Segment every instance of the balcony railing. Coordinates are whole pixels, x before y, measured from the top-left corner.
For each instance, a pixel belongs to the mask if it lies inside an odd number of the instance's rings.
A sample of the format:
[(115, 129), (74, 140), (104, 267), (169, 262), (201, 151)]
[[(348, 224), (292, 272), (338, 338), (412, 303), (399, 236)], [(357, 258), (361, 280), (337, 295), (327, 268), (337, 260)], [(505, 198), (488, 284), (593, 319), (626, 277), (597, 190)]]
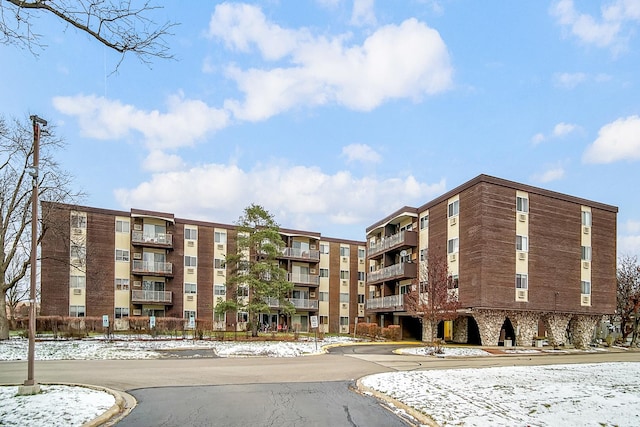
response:
[(398, 295), (394, 295), (376, 298), (371, 299), (367, 299), (366, 308), (370, 310), (379, 309), (391, 308), (395, 308), (402, 309), (404, 306), (404, 302), (403, 300), (404, 294), (400, 294)]
[(135, 273), (148, 273), (166, 275), (172, 275), (172, 263), (162, 262), (145, 261), (139, 260), (134, 260), (132, 270)]
[(282, 253), (284, 257), (289, 258), (304, 259), (312, 261), (319, 261), (320, 257), (320, 254), (318, 250), (311, 250), (289, 247), (283, 249)]
[[(287, 300), (293, 304), (296, 309), (318, 309), (318, 300), (303, 299), (297, 298), (287, 298)], [(266, 301), (269, 307), (276, 308), (280, 307), (279, 299), (270, 297), (266, 299)]]
[(168, 291), (137, 290), (132, 290), (131, 298), (133, 303), (155, 303), (172, 304), (172, 292)]
[(380, 241), (370, 244), (368, 251), (369, 256), (374, 255), (400, 245), (413, 246), (417, 246), (417, 232), (413, 231), (408, 231), (404, 230), (393, 235), (382, 238)]
[(415, 278), (417, 273), (417, 265), (414, 263), (399, 263), (388, 267), (383, 268), (379, 270), (367, 273), (367, 282), (370, 283), (377, 282), (389, 279), (402, 277)]
[(157, 233), (153, 235), (145, 234), (141, 231), (132, 231), (132, 243), (136, 244), (147, 244), (163, 246), (172, 246), (172, 235), (164, 233)]
[(288, 273), (288, 281), (292, 283), (298, 284), (302, 284), (318, 286), (319, 284), (319, 275), (314, 275), (299, 273)]

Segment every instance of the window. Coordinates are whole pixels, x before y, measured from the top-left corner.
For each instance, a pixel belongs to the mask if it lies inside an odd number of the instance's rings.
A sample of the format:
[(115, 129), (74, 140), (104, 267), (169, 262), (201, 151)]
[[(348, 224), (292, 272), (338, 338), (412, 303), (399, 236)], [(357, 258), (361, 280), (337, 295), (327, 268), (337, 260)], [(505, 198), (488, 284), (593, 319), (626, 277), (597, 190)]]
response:
[(321, 243), (319, 247), (320, 247), (320, 253), (323, 254), (329, 254), (329, 245), (327, 244), (323, 244)]
[(528, 275), (526, 274), (516, 274), (516, 289), (528, 289)]
[(344, 257), (348, 257), (350, 254), (350, 252), (349, 247), (340, 246), (340, 256)]
[(592, 251), (590, 246), (582, 246), (581, 249), (581, 259), (584, 261), (591, 261), (592, 259)]
[(457, 216), (459, 213), (459, 200), (456, 200), (448, 204), (448, 217), (450, 217)]
[(320, 324), (324, 325), (328, 325), (328, 316), (320, 316)]
[(347, 270), (341, 270), (340, 273), (340, 278), (344, 280), (349, 279), (349, 271)]
[(343, 326), (348, 326), (349, 324), (349, 317), (342, 317), (341, 315), (340, 320), (340, 325)]
[(193, 256), (186, 256), (186, 254), (184, 258), (185, 262), (185, 267), (197, 267), (197, 257)]
[(129, 307), (115, 307), (114, 317), (117, 319), (118, 319), (130, 316), (129, 315)]
[(130, 288), (130, 283), (129, 279), (121, 278), (116, 278), (115, 281), (115, 289), (118, 290), (127, 290), (127, 292)]
[(525, 252), (528, 251), (528, 237), (524, 236), (517, 235), (516, 238), (516, 250)]
[(81, 259), (85, 259), (86, 255), (86, 249), (83, 244), (72, 243), (70, 249), (70, 257), (72, 258)]
[(365, 301), (365, 295), (363, 294), (358, 294), (358, 302), (359, 304), (363, 304)]
[(428, 249), (425, 248), (420, 250), (420, 261), (425, 262), (423, 261), (427, 261), (428, 257)]
[(222, 244), (226, 243), (227, 238), (227, 234), (224, 232), (214, 232), (214, 242), (217, 243), (222, 243)]
[(192, 310), (184, 310), (184, 318), (187, 319), (194, 318), (194, 320), (196, 316), (196, 312)]
[(400, 263), (406, 263), (411, 262), (411, 253), (408, 253), (404, 255), (400, 255), (400, 260), (399, 258)]
[(197, 284), (195, 283), (184, 283), (184, 293), (187, 294), (196, 294), (197, 292)]
[(581, 293), (584, 294), (591, 294), (591, 285), (590, 281), (581, 281)]
[(223, 284), (215, 284), (214, 287), (214, 294), (217, 296), (225, 296), (226, 294), (226, 286)]
[(319, 273), (320, 273), (319, 276), (322, 277), (329, 277), (329, 269), (325, 268), (320, 268)]
[(458, 238), (448, 239), (448, 252), (449, 254), (456, 253), (459, 251), (459, 240)]
[(86, 215), (84, 215), (77, 213), (72, 213), (71, 216), (71, 227), (74, 228), (86, 228), (87, 224), (87, 219)]
[(237, 289), (237, 296), (240, 297), (248, 297), (249, 295), (249, 290), (248, 286), (244, 285), (240, 285)]
[(237, 315), (237, 321), (240, 322), (247, 322), (248, 320), (248, 313), (246, 312), (238, 312)]
[(358, 271), (358, 280), (360, 281), (364, 281), (365, 279), (365, 273), (360, 271)]
[(592, 216), (591, 212), (587, 211), (582, 211), (582, 225), (586, 227), (590, 227), (592, 224)]
[(448, 279), (448, 288), (451, 289), (458, 289), (459, 285), (459, 276), (457, 275), (450, 275)]
[(85, 306), (83, 305), (70, 305), (69, 310), (69, 316), (72, 317), (85, 317)]
[(130, 258), (130, 254), (128, 250), (120, 249), (116, 249), (116, 253), (115, 257), (116, 261), (129, 262)]
[(189, 228), (185, 228), (184, 231), (184, 235), (186, 240), (197, 240), (197, 229)]
[(340, 293), (340, 302), (343, 303), (348, 303), (349, 301), (349, 294), (347, 293)]
[(226, 266), (225, 260), (216, 258), (215, 260), (214, 258), (214, 268), (219, 269), (224, 269)]
[(329, 293), (327, 292), (320, 292), (319, 295), (319, 301), (329, 301)]
[(69, 284), (70, 288), (85, 288), (86, 286), (86, 278), (85, 276), (81, 276), (71, 275), (70, 278)]
[(528, 211), (528, 198), (518, 196), (516, 199), (516, 204), (517, 212), (523, 213), (527, 213)]
[(359, 248), (358, 251), (358, 258), (365, 258), (366, 252), (365, 254), (365, 249), (361, 248)]
[(115, 229), (116, 227), (116, 232), (121, 233), (129, 233), (130, 229), (130, 225), (129, 221), (121, 220), (116, 220)]
[(224, 323), (226, 320), (226, 313), (223, 312), (221, 313), (214, 312), (214, 322), (220, 322)]
[(429, 227), (429, 215), (426, 215), (420, 218), (420, 230), (425, 229)]

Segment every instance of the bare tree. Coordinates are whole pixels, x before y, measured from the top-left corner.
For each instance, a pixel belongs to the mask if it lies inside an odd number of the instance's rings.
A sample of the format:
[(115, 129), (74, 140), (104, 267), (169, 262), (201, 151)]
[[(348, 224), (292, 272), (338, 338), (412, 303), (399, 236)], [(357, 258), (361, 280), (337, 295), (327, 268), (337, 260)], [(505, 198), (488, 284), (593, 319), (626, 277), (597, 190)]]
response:
[(640, 267), (636, 256), (625, 255), (620, 258), (617, 274), (617, 315), (619, 318), (623, 341), (627, 338), (629, 334), (632, 334), (632, 346), (637, 342), (639, 332), (640, 320), (638, 316), (638, 312), (640, 308)]
[(427, 332), (430, 344), (436, 345), (437, 337), (437, 326), (440, 321), (453, 320), (458, 317), (458, 311), (459, 307), (457, 283), (450, 274), (446, 257), (436, 250), (428, 251), (426, 262), (421, 260), (418, 277), (412, 285), (410, 291), (404, 297), (404, 307), (406, 312), (412, 316), (418, 318), (423, 326), (423, 332)]
[(42, 35), (37, 32), (37, 18), (48, 15), (55, 17), (65, 24), (73, 27), (89, 35), (104, 45), (122, 54), (119, 64), (127, 53), (135, 54), (143, 63), (149, 64), (153, 58), (172, 58), (165, 40), (175, 23), (169, 22), (158, 24), (149, 16), (161, 6), (154, 6), (150, 1), (120, 0), (8, 0), (0, 2), (0, 41), (5, 44), (13, 44), (35, 53), (34, 47), (41, 49), (45, 47)]
[[(4, 118), (0, 116), (0, 244), (3, 250), (0, 262), (0, 340), (9, 338), (9, 326), (6, 307), (7, 293), (25, 279), (28, 274), (31, 263), (31, 199), (33, 184), (30, 173), (33, 159), (33, 131), (30, 121), (14, 119), (9, 126)], [(50, 131), (42, 133), (40, 140), (40, 152), (39, 171), (37, 175), (40, 200), (67, 202), (76, 200), (81, 194), (70, 191), (71, 176), (61, 170), (51, 155), (63, 146), (63, 142)], [(38, 243), (47, 231), (47, 227), (39, 226)], [(42, 223), (47, 224), (44, 210), (41, 217)]]

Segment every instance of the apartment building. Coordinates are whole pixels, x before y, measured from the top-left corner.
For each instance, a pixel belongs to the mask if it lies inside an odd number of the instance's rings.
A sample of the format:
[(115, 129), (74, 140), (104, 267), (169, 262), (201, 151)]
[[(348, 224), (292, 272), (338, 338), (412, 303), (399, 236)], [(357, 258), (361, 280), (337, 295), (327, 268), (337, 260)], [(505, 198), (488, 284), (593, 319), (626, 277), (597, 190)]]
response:
[(533, 337), (545, 335), (554, 344), (572, 344), (583, 348), (591, 341), (596, 325), (603, 315), (614, 313), (616, 305), (616, 229), (617, 207), (485, 175), (481, 175), (417, 208), (405, 206), (367, 228), (367, 319), (385, 326), (391, 324), (402, 325), (404, 334), (431, 336), (405, 309), (403, 296), (424, 280), (428, 253), (435, 251), (446, 261), (453, 290), (460, 304), (459, 316), (455, 321), (440, 322), (438, 336), (456, 342), (489, 345), (531, 345)]
[[(244, 330), (248, 319), (247, 313), (215, 314), (215, 307), (218, 302), (232, 296), (226, 285), (227, 270), (226, 255), (236, 251), (236, 228), (232, 225), (177, 218), (173, 214), (134, 209), (129, 212), (43, 202), (43, 218), (47, 231), (41, 245), (41, 314), (84, 317), (108, 315), (118, 327), (127, 327), (126, 318), (141, 316), (173, 317), (213, 321), (217, 329)], [(364, 320), (365, 280), (365, 243), (324, 237), (320, 233), (280, 229), (286, 247), (277, 261), (287, 271), (289, 281), (295, 286), (289, 297), (297, 312), (289, 317), (280, 314), (277, 300), (267, 301), (272, 310), (260, 315), (261, 322), (274, 328), (285, 327), (306, 331), (310, 330), (310, 316), (318, 316), (320, 331), (348, 333), (350, 324)]]

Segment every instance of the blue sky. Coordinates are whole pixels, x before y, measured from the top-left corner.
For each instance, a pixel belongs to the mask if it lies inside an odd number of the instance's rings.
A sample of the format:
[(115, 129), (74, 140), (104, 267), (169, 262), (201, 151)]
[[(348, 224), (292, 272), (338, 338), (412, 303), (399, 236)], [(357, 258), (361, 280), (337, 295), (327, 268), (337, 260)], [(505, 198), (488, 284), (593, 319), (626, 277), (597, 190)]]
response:
[(248, 3), (224, 2), (168, 2), (154, 17), (179, 22), (168, 42), (176, 61), (157, 60), (149, 67), (130, 56), (112, 73), (120, 57), (86, 36), (46, 16), (36, 22), (48, 46), (36, 56), (12, 46), (1, 46), (0, 109), (5, 115), (22, 117), (35, 113), (48, 120), (69, 144), (58, 160), (74, 176), (78, 188), (88, 192), (84, 205), (125, 210), (136, 208), (173, 212), (178, 216), (233, 224), (248, 204), (255, 202), (270, 210), (283, 227), (321, 232), (325, 236), (363, 240), (366, 227), (404, 205), (417, 206), (482, 173), (618, 206), (619, 254), (640, 254), (640, 201), (636, 187), (640, 182), (640, 0), (523, 2), (322, 0), (290, 2), (268, 0)]

